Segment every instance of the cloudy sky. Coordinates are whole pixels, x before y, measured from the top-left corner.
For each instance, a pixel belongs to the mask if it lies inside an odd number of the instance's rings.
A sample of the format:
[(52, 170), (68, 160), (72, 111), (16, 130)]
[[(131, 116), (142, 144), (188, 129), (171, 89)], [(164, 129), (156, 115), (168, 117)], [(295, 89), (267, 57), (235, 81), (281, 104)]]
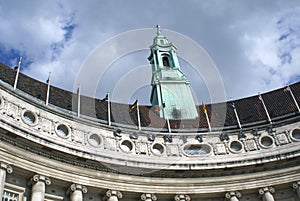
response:
[[(154, 25), (161, 24), (163, 34), (164, 29), (174, 31), (192, 39), (206, 51), (214, 62), (221, 77), (225, 88), (226, 99), (232, 98), (236, 99), (261, 93), (300, 81), (300, 0), (290, 0), (248, 0), (166, 0), (162, 1), (156, 0), (149, 1), (143, 0), (92, 0), (82, 1), (78, 0), (52, 1), (28, 0), (29, 1), (0, 0), (0, 62), (12, 67), (16, 66), (19, 56), (23, 56), (21, 72), (43, 82), (47, 79), (49, 71), (51, 71), (51, 84), (69, 90), (74, 91), (75, 82), (82, 65), (93, 51), (102, 44), (119, 34), (139, 29), (153, 28), (153, 38), (155, 34)], [(148, 48), (153, 40), (145, 41), (145, 50), (125, 55), (109, 67), (104, 78), (97, 83), (98, 90), (95, 96), (103, 98), (106, 92), (112, 93), (116, 84), (127, 72), (140, 66), (148, 64), (147, 58), (149, 54)], [(205, 84), (201, 75), (195, 76), (193, 70), (183, 58), (181, 62), (183, 69), (191, 83), (197, 102), (210, 101), (210, 92)], [(150, 89), (150, 83), (132, 94), (130, 101), (136, 98), (140, 99), (142, 103), (149, 104)], [(137, 71), (136, 76), (150, 79), (151, 75), (142, 75)], [(125, 101), (115, 95), (115, 101)], [(132, 41), (124, 41), (125, 46)], [(99, 60), (99, 68), (103, 67)], [(107, 50), (106, 54), (110, 54), (110, 50)], [(180, 49), (178, 53), (180, 58)]]

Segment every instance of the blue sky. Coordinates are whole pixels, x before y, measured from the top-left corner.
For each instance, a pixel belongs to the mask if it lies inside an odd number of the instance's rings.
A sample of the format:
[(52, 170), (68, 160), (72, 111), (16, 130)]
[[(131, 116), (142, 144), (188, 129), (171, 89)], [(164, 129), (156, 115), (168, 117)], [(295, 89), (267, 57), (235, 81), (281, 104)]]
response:
[[(74, 82), (82, 64), (91, 52), (105, 41), (123, 32), (145, 28), (151, 28), (158, 24), (164, 29), (172, 30), (185, 35), (195, 41), (208, 53), (215, 63), (222, 78), (225, 87), (226, 97), (235, 99), (269, 91), (296, 82), (300, 81), (300, 0), (289, 0), (285, 1), (277, 0), (270, 1), (222, 0), (196, 0), (184, 1), (180, 0), (150, 1), (138, 0), (124, 1), (120, 0), (58, 1), (40, 1), (36, 0), (22, 1), (11, 0), (11, 1), (0, 0), (0, 61), (12, 67), (16, 66), (19, 56), (23, 55), (22, 72), (38, 80), (45, 82), (50, 70), (52, 74), (51, 84), (69, 90), (74, 90)], [(105, 79), (100, 82), (99, 90), (96, 95), (100, 98), (104, 97), (106, 92), (110, 92), (119, 79), (130, 69), (140, 65), (148, 64), (147, 57), (150, 51), (147, 50), (128, 55), (112, 65)], [(204, 101), (209, 102), (209, 93), (202, 80), (190, 70), (187, 64), (182, 60), (182, 65), (185, 72), (197, 97), (198, 102)], [(149, 85), (131, 95), (133, 99), (137, 98), (148, 105), (151, 86)], [(116, 101), (125, 101), (120, 99), (116, 96)], [(153, 38), (156, 32), (153, 28)], [(142, 75), (149, 78), (150, 75)]]

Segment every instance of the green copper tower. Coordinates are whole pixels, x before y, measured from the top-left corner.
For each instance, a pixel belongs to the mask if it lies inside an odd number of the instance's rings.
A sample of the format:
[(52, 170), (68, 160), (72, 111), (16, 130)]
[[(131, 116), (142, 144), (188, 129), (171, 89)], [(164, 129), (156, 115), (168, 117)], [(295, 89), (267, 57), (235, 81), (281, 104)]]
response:
[(156, 36), (153, 40), (153, 44), (150, 46), (151, 54), (148, 58), (152, 67), (152, 79), (151, 81), (152, 89), (150, 101), (155, 111), (161, 118), (170, 119), (194, 119), (198, 117), (197, 111), (195, 105), (191, 91), (189, 82), (181, 70), (176, 52), (177, 48), (171, 43), (168, 40), (165, 36), (161, 35), (161, 31), (159, 26), (157, 25), (157, 32)]

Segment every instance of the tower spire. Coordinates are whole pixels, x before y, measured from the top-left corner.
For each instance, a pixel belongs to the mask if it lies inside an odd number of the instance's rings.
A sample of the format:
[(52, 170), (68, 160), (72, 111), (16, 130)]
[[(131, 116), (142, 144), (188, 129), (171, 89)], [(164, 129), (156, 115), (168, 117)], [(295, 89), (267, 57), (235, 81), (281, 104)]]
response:
[(156, 35), (153, 40), (153, 44), (150, 46), (151, 54), (148, 58), (152, 67), (152, 82), (151, 80), (152, 89), (150, 101), (155, 111), (161, 118), (170, 119), (194, 119), (198, 117), (198, 115), (194, 101), (192, 95), (189, 82), (181, 70), (176, 51), (177, 49), (165, 36), (161, 35), (161, 29), (159, 25), (156, 25)]
[(155, 27), (156, 29), (156, 34), (159, 35), (160, 35), (161, 31), (161, 29), (160, 25), (157, 24)]

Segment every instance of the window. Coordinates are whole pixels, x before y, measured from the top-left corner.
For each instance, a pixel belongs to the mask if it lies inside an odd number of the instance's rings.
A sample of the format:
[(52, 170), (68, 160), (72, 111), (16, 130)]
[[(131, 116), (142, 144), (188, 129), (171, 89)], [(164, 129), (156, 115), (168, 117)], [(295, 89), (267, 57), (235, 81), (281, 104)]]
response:
[(163, 66), (168, 67), (170, 67), (169, 62), (169, 61), (168, 57), (164, 56), (162, 59), (163, 63)]
[(3, 194), (2, 201), (23, 201), (24, 196), (25, 188), (10, 184), (6, 183), (5, 184), (4, 190)]

